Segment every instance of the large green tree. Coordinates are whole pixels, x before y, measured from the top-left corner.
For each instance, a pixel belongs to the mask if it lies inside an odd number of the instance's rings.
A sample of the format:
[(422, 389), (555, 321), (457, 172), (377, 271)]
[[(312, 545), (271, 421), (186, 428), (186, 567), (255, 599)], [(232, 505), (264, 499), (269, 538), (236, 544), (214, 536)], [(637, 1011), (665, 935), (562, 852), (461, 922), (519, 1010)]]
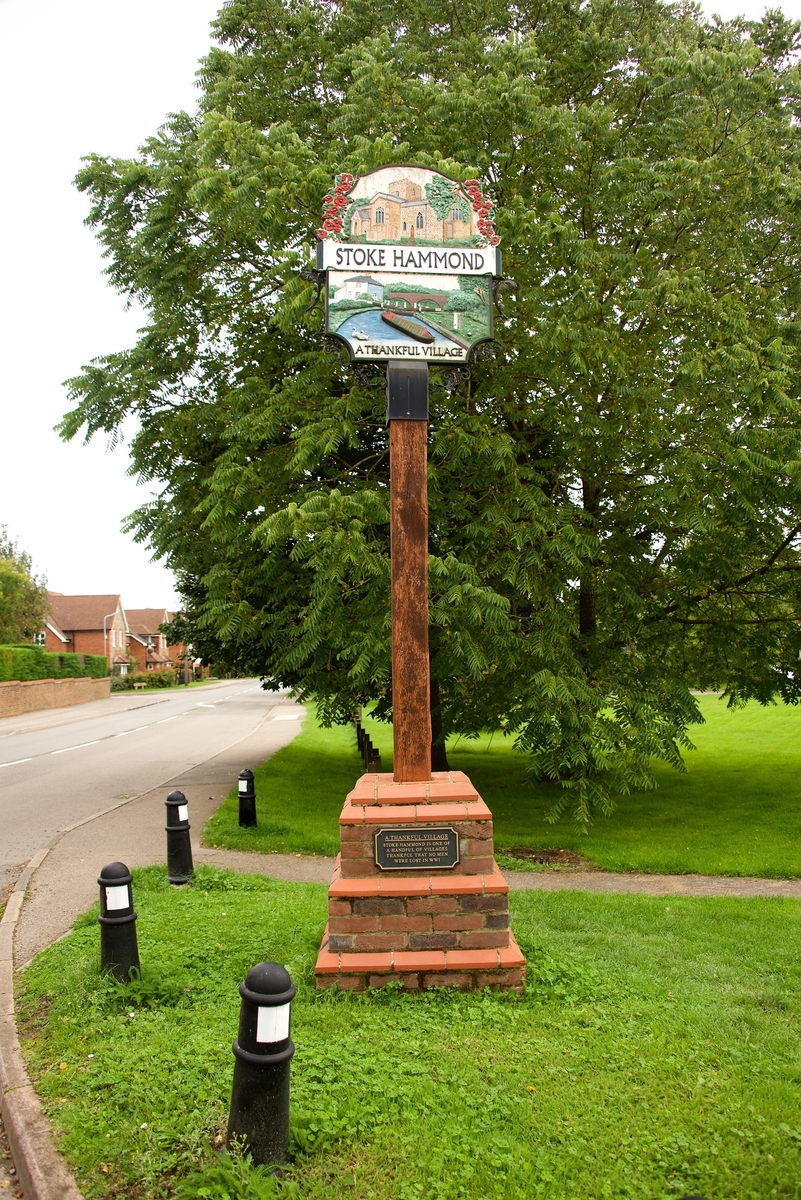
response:
[(42, 629), (49, 610), (45, 579), (35, 576), (30, 555), (20, 549), (16, 541), (12, 541), (6, 526), (0, 526), (0, 644), (11, 644), (29, 641), (34, 633)]
[(207, 655), (317, 694), (331, 720), (372, 699), (390, 716), (388, 457), (381, 377), (358, 379), (322, 337), (310, 266), (323, 196), (336, 172), (409, 161), (487, 181), (497, 201), (506, 272), (517, 282), (497, 323), (498, 353), (466, 374), (433, 373), (429, 466), (431, 650), (435, 710), (443, 731), (501, 728), (515, 735), (538, 777), (556, 781), (555, 808), (571, 805), (580, 819), (609, 809), (617, 792), (650, 785), (653, 755), (679, 767), (697, 709), (689, 687), (725, 687), (734, 700), (798, 700), (801, 602), (801, 365), (798, 318), (801, 282), (799, 29), (774, 12), (758, 23), (707, 24), (692, 6), (645, 0), (232, 0), (215, 23), (218, 44), (203, 63), (200, 113), (174, 116), (132, 161), (90, 157), (79, 176), (115, 287), (142, 303), (148, 320), (134, 349), (98, 358), (70, 383), (74, 406), (62, 425), (65, 437), (112, 430), (136, 416), (132, 471), (160, 484), (160, 498), (133, 516), (132, 527), (180, 573), (190, 640)]

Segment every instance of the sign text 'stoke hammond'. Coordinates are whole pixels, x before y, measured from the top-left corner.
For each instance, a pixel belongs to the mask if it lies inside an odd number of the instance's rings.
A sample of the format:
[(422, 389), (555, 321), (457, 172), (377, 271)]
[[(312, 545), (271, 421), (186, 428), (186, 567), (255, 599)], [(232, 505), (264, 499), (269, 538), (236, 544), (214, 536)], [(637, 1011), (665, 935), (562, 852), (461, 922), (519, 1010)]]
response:
[(496, 248), (438, 248), (359, 244), (344, 244), (327, 241), (319, 244), (322, 260), (318, 265), (320, 269), (347, 270), (355, 268), (368, 268), (398, 272), (424, 272), (441, 271), (463, 275), (487, 275), (500, 273), (497, 264), (499, 252)]

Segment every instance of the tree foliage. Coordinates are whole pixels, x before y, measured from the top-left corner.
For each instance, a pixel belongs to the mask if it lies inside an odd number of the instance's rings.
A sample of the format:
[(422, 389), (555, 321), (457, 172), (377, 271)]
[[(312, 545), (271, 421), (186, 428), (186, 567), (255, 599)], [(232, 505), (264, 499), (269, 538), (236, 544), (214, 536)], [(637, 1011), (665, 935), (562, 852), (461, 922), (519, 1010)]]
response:
[(799, 313), (801, 279), (798, 28), (773, 12), (757, 23), (706, 24), (692, 8), (649, 0), (521, 0), (232, 0), (215, 22), (218, 43), (201, 66), (203, 97), (198, 116), (175, 115), (132, 161), (91, 156), (80, 175), (115, 288), (143, 303), (148, 320), (134, 348), (95, 360), (74, 380), (63, 435), (115, 430), (130, 414), (138, 419), (131, 470), (161, 485), (160, 499), (133, 514), (130, 526), (180, 573), (188, 638), (206, 655), (317, 694), (327, 719), (344, 719), (358, 703), (374, 700), (391, 715), (387, 480), (388, 454), (381, 381), (364, 385), (322, 340), (313, 286), (299, 274), (312, 258), (321, 201), (335, 175), (402, 161), (432, 166), (458, 179), (483, 178), (495, 196), (506, 270), (517, 285), (495, 327), (500, 351), (448, 391), (445, 373), (432, 376), (429, 477), (432, 670), (445, 732), (500, 728), (515, 736), (539, 777), (556, 781), (555, 810), (570, 804), (580, 820), (610, 808), (615, 794), (650, 785), (652, 755), (678, 767), (698, 712), (689, 687), (726, 687), (732, 701), (798, 700), (801, 505)]
[(19, 549), (18, 544), (11, 540), (6, 526), (0, 526), (0, 644), (11, 644), (29, 641), (34, 633), (42, 629), (49, 610), (45, 579), (34, 575), (32, 561), (27, 553)]

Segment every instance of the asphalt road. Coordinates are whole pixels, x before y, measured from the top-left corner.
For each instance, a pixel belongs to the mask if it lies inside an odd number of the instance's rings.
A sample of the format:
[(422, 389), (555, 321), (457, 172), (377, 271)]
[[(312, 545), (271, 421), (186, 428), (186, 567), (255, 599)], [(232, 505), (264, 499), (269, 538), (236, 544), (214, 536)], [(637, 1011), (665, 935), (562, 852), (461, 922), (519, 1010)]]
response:
[[(254, 734), (265, 721), (282, 723), (274, 731), (279, 743), (288, 742), (297, 730), (304, 711), (281, 694), (263, 691), (256, 680), (243, 680), (200, 688), (144, 694), (121, 693), (104, 700), (65, 709), (49, 710), (0, 720), (0, 887), (11, 882), (36, 851), (49, 843), (62, 831), (180, 777)], [(275, 738), (269, 738), (270, 749), (275, 748)]]

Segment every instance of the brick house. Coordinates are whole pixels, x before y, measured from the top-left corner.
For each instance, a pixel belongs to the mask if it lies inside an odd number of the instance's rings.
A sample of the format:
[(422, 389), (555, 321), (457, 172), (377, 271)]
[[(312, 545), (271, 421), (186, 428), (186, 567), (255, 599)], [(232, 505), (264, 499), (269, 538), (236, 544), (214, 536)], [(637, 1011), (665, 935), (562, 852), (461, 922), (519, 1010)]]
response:
[(111, 673), (125, 674), (129, 666), (127, 648), (128, 628), (126, 614), (119, 595), (79, 595), (71, 596), (48, 591), (50, 614), (46, 622), (45, 630), (34, 636), (34, 641), (52, 652), (106, 655)]
[(165, 609), (147, 608), (127, 611), (128, 625), (128, 649), (130, 657), (135, 661), (135, 669), (141, 671), (180, 667), (185, 648), (181, 645), (168, 645), (166, 635), (159, 630), (160, 625), (168, 623), (174, 615)]
[(423, 188), (407, 179), (401, 179), (391, 184), (386, 192), (378, 192), (367, 204), (359, 205), (352, 218), (351, 231), (354, 238), (365, 237), (373, 241), (405, 241), (419, 239), (437, 242), (468, 238), (476, 232), (473, 226), (473, 211), (467, 208), (468, 218), (464, 222), (461, 205), (456, 204), (445, 221), (440, 219), (424, 195)]

